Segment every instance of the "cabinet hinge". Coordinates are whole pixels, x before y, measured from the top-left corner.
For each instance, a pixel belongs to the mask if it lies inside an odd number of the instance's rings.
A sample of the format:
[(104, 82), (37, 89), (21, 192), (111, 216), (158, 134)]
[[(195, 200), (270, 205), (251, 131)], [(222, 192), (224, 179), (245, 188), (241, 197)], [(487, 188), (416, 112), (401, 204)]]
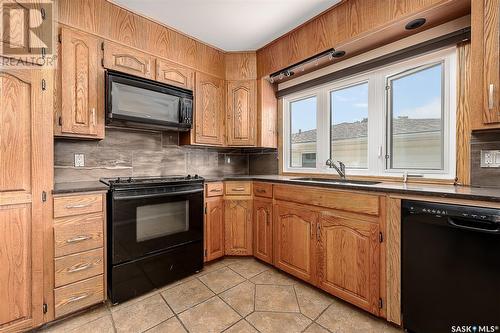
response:
[(42, 48), (41, 51), (41, 55), (43, 60), (46, 56), (47, 51), (46, 48)]
[(45, 315), (48, 311), (48, 306), (45, 302), (42, 307), (43, 308), (43, 312)]
[(58, 117), (58, 125), (61, 126), (62, 126), (62, 117)]
[(41, 196), (42, 202), (46, 202), (47, 200), (47, 193), (44, 191), (42, 191), (42, 195)]
[(104, 51), (104, 42), (101, 42), (101, 50)]
[(40, 8), (40, 12), (42, 20), (45, 20), (46, 18), (46, 12), (45, 8), (41, 7), (43, 8)]
[(102, 67), (104, 67), (104, 57), (103, 59), (102, 57), (101, 62)]
[(208, 210), (207, 209), (207, 204), (205, 204), (204, 211), (204, 212), (206, 215)]
[(382, 309), (383, 307), (383, 302), (382, 298), (379, 298), (379, 308)]
[(58, 34), (58, 42), (61, 43), (62, 43), (62, 34)]
[(46, 80), (44, 79), (42, 79), (41, 83), (41, 87), (42, 91), (45, 91), (47, 88)]
[(382, 243), (384, 239), (383, 234), (382, 232), (379, 232), (379, 242)]
[(205, 248), (204, 252), (204, 256), (207, 257), (207, 251)]

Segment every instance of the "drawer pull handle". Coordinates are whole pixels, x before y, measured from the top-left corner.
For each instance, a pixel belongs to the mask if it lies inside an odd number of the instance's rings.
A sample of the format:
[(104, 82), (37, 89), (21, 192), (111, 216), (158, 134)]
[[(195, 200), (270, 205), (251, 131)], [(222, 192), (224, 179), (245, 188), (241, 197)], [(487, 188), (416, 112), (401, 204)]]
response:
[(89, 263), (81, 265), (76, 265), (72, 267), (72, 268), (68, 270), (68, 273), (72, 273), (79, 272), (90, 268), (94, 265), (92, 263)]
[(67, 204), (66, 209), (70, 209), (85, 208), (91, 206), (91, 203), (86, 203), (88, 204), (84, 204), (68, 205)]
[(211, 189), (210, 192), (221, 192), (221, 189)]
[(67, 239), (66, 242), (72, 244), (70, 243), (74, 243), (81, 242), (87, 240), (92, 239), (92, 236), (85, 235), (81, 235), (70, 239)]
[(233, 191), (239, 191), (237, 192), (245, 191), (245, 188), (241, 187), (237, 188), (234, 188)]
[(259, 193), (266, 193), (266, 190), (262, 189), (257, 189), (256, 192)]
[(79, 301), (86, 298), (90, 296), (90, 294), (86, 294), (88, 293), (77, 296), (74, 296), (68, 299), (67, 303), (71, 303)]
[(488, 97), (488, 109), (490, 109), (490, 110), (494, 108), (494, 84), (490, 84), (489, 86)]

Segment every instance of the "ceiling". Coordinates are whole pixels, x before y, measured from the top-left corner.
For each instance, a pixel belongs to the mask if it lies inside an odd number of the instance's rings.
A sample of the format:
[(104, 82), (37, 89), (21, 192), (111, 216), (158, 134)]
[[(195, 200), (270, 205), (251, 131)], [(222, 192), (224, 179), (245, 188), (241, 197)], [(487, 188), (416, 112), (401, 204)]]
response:
[(257, 50), (273, 40), (305, 22), (332, 6), (341, 0), (113, 0), (114, 3), (146, 16), (195, 38), (225, 51), (238, 51)]

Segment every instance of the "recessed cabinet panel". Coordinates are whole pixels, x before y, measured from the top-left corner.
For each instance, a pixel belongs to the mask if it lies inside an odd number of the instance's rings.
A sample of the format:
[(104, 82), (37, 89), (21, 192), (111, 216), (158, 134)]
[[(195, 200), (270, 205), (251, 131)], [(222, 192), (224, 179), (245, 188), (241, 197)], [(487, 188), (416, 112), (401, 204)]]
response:
[(99, 93), (98, 89), (102, 89), (103, 85), (98, 81), (102, 78), (98, 73), (99, 51), (99, 40), (90, 35), (67, 29), (62, 29), (61, 37), (61, 90), (61, 118), (62, 133), (67, 134), (73, 134), (89, 136), (98, 136), (98, 126), (103, 126), (104, 120), (97, 118), (103, 116), (103, 108), (99, 103)]
[(256, 146), (256, 114), (257, 110), (256, 95), (256, 84), (255, 80), (250, 80), (246, 81), (231, 81), (227, 83), (227, 144), (231, 146)]
[(378, 305), (379, 293), (379, 227), (378, 223), (369, 222), (351, 217), (345, 217), (339, 216), (334, 213), (325, 213), (320, 216), (320, 233), (318, 237), (318, 273), (319, 287), (378, 316), (379, 309)]

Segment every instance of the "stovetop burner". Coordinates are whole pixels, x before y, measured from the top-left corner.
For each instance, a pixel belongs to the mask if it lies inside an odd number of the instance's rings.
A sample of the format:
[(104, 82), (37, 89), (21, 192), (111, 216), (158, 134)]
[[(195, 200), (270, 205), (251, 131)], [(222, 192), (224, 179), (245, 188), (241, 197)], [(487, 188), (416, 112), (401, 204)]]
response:
[(137, 185), (135, 186), (148, 185), (165, 185), (177, 183), (194, 182), (201, 182), (205, 179), (197, 175), (192, 176), (188, 175), (186, 176), (179, 176), (157, 177), (125, 177), (107, 178), (103, 178), (99, 180), (106, 185), (113, 187), (126, 186), (130, 186)]

